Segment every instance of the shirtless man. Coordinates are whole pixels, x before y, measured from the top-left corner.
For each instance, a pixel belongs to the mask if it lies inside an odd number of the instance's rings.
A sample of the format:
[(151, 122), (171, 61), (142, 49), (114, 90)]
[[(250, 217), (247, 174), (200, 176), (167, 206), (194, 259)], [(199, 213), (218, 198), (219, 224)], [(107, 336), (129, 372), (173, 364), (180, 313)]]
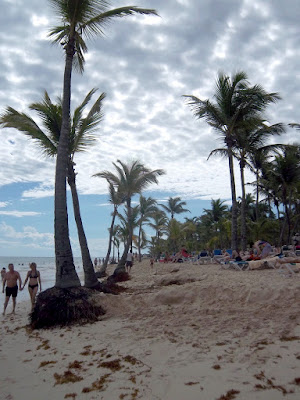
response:
[(10, 296), (12, 296), (13, 305), (13, 309), (12, 314), (15, 314), (16, 300), (18, 289), (17, 281), (19, 281), (19, 287), (21, 291), (22, 289), (22, 281), (20, 275), (17, 271), (14, 270), (14, 265), (9, 263), (8, 267), (9, 271), (5, 274), (3, 282), (3, 291), (2, 291), (4, 294), (5, 283), (6, 285), (6, 297), (5, 299), (3, 315), (5, 315), (5, 313), (9, 300)]

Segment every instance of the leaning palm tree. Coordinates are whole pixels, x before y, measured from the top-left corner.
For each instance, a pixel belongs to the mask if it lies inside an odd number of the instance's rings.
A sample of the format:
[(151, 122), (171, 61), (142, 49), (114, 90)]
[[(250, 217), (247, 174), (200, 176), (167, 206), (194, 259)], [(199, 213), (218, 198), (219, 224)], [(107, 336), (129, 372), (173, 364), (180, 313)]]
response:
[(87, 51), (87, 46), (84, 39), (98, 35), (103, 35), (103, 27), (114, 18), (137, 14), (157, 14), (155, 10), (145, 9), (129, 6), (109, 10), (107, 0), (49, 0), (55, 11), (61, 21), (60, 25), (55, 27), (50, 31), (49, 36), (53, 38), (54, 42), (58, 43), (62, 45), (65, 53), (65, 63), (63, 85), (62, 122), (61, 131), (56, 162), (55, 189), (55, 218), (54, 222), (55, 228), (56, 281), (55, 286), (63, 288), (80, 286), (80, 282), (76, 273), (73, 258), (69, 235), (66, 193), (66, 177), (68, 165), (68, 138), (70, 127), (71, 85), (71, 80), (73, 65), (82, 73), (84, 69), (84, 55)]
[(171, 219), (173, 219), (175, 214), (180, 214), (186, 212), (191, 212), (187, 209), (186, 209), (182, 207), (186, 205), (186, 202), (185, 201), (181, 201), (181, 197), (177, 197), (173, 198), (171, 197), (168, 199), (167, 206), (163, 204), (160, 204), (162, 208), (166, 211), (171, 214)]
[[(68, 153), (69, 154), (67, 179), (71, 190), (74, 213), (82, 257), (85, 285), (87, 287), (96, 287), (99, 283), (96, 276), (88, 247), (87, 241), (82, 222), (76, 185), (76, 174), (74, 168), (74, 157), (76, 153), (81, 152), (95, 143), (95, 129), (102, 120), (102, 102), (105, 97), (104, 92), (99, 96), (85, 118), (83, 115), (85, 108), (90, 101), (97, 89), (92, 89), (87, 95), (81, 105), (75, 109), (69, 134), (69, 140)], [(7, 108), (0, 118), (0, 126), (8, 128), (14, 128), (28, 136), (36, 142), (46, 156), (53, 157), (57, 155), (57, 150), (59, 141), (62, 119), (62, 107), (60, 98), (59, 97), (56, 104), (52, 102), (46, 90), (42, 102), (32, 103), (29, 108), (37, 113), (43, 123), (40, 127), (29, 115), (17, 111), (11, 107)]]
[(246, 198), (245, 183), (244, 172), (245, 168), (248, 164), (247, 158), (252, 154), (257, 152), (260, 149), (264, 148), (264, 152), (277, 149), (281, 145), (265, 145), (268, 138), (275, 135), (279, 135), (285, 131), (283, 124), (278, 123), (270, 126), (266, 125), (264, 121), (261, 121), (257, 126), (250, 129), (245, 128), (240, 131), (236, 137), (236, 140), (234, 148), (234, 156), (238, 159), (240, 167), (241, 185), (242, 192), (241, 211), (241, 246), (242, 250), (246, 250), (247, 244), (246, 210)]
[(100, 275), (104, 275), (107, 268), (108, 263), (111, 251), (111, 249), (113, 241), (113, 237), (116, 235), (117, 231), (114, 226), (116, 217), (118, 214), (118, 208), (125, 200), (124, 196), (122, 192), (118, 186), (117, 190), (114, 185), (108, 181), (109, 185), (109, 202), (113, 205), (114, 209), (112, 214), (112, 218), (111, 225), (109, 229), (109, 238), (107, 254), (103, 264), (100, 269), (99, 273)]
[(245, 72), (237, 72), (231, 78), (220, 72), (216, 83), (215, 102), (208, 100), (202, 100), (192, 95), (184, 95), (189, 99), (188, 104), (197, 118), (202, 118), (220, 134), (226, 146), (228, 153), (232, 202), (232, 248), (237, 248), (237, 206), (235, 182), (233, 163), (233, 149), (237, 132), (245, 126), (249, 126), (249, 121), (255, 120), (255, 117), (260, 117), (260, 113), (264, 111), (269, 103), (273, 103), (281, 97), (276, 93), (268, 93), (259, 85), (250, 86)]
[(149, 218), (157, 211), (157, 204), (156, 200), (150, 197), (147, 198), (141, 195), (140, 198), (139, 207), (139, 211), (140, 217), (138, 223), (139, 227), (138, 234), (138, 239), (137, 243), (139, 260), (141, 263), (141, 250), (142, 246), (141, 245), (142, 241), (145, 242), (145, 240), (142, 240), (143, 224), (147, 223), (149, 222)]
[(133, 227), (131, 222), (132, 212), (131, 202), (134, 195), (140, 193), (148, 186), (152, 183), (158, 183), (157, 177), (163, 175), (165, 171), (158, 169), (151, 171), (138, 161), (133, 161), (127, 165), (118, 159), (117, 162), (113, 164), (117, 172), (117, 175), (109, 171), (103, 171), (94, 175), (96, 177), (104, 178), (117, 188), (121, 188), (126, 203), (128, 220), (128, 237), (124, 247), (124, 252), (120, 260), (116, 273), (124, 269), (126, 258), (130, 247), (132, 247), (132, 243)]

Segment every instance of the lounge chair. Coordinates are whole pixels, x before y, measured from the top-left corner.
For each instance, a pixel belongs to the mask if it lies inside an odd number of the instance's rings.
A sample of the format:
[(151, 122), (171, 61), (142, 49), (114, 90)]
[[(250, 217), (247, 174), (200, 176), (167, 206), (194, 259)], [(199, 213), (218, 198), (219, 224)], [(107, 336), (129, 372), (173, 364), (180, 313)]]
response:
[(209, 256), (207, 251), (201, 251), (198, 256), (197, 258), (197, 262), (198, 264), (202, 264), (211, 263), (211, 257)]
[(219, 263), (223, 260), (223, 257), (221, 249), (215, 249), (214, 248), (213, 253), (212, 261), (216, 261), (214, 262)]
[(229, 261), (220, 263), (222, 269), (234, 269), (240, 271), (244, 271), (249, 270), (249, 263), (246, 261), (235, 261), (231, 260)]

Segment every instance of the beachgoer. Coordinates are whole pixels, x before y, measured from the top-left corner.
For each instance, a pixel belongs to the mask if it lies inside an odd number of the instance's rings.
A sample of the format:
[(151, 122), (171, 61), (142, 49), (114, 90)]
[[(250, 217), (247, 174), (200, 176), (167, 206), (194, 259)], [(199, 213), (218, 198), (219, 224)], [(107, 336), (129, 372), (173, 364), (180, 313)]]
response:
[(1, 276), (2, 282), (3, 282), (5, 274), (6, 274), (6, 269), (4, 266), (1, 271)]
[(30, 295), (32, 308), (33, 309), (35, 302), (36, 297), (38, 290), (38, 285), (40, 288), (40, 292), (42, 291), (41, 280), (40, 272), (37, 269), (37, 265), (33, 261), (30, 265), (30, 271), (28, 271), (23, 287), (24, 290), (24, 288), (28, 280), (29, 280), (28, 286), (28, 290)]
[(294, 251), (299, 250), (300, 248), (300, 237), (299, 233), (295, 233), (293, 237), (292, 238), (294, 247)]
[(98, 261), (98, 260), (96, 257), (94, 260), (94, 266), (97, 267)]
[(129, 273), (133, 264), (133, 255), (131, 249), (130, 251), (127, 255), (125, 268), (127, 273)]
[(152, 271), (153, 269), (154, 263), (154, 259), (152, 256), (150, 259), (150, 265)]
[(15, 271), (14, 269), (14, 265), (9, 263), (8, 267), (9, 271), (5, 274), (3, 281), (3, 288), (2, 292), (4, 293), (4, 289), (6, 284), (6, 296), (4, 306), (3, 315), (5, 315), (6, 310), (9, 300), (10, 296), (12, 296), (13, 306), (12, 314), (16, 313), (15, 312), (16, 303), (16, 299), (18, 291), (18, 287), (17, 283), (19, 280), (19, 286), (20, 292), (22, 289), (22, 281), (19, 272)]
[(260, 256), (260, 259), (263, 259), (269, 256), (273, 251), (273, 249), (271, 245), (267, 242), (262, 240), (259, 240), (255, 242), (253, 246), (257, 251), (257, 255)]

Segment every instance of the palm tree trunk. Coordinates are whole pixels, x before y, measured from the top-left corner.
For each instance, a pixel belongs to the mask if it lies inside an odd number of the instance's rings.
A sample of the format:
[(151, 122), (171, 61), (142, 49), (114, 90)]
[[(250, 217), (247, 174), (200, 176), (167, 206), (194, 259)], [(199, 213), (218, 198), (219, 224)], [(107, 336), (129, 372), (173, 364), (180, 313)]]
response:
[(256, 221), (258, 221), (259, 217), (259, 173), (257, 169), (256, 172), (256, 202), (255, 206), (256, 214)]
[(231, 238), (231, 246), (233, 250), (237, 250), (237, 207), (236, 194), (235, 181), (234, 175), (233, 160), (232, 149), (233, 148), (229, 147), (228, 148), (229, 167), (230, 173), (231, 191), (232, 197), (232, 217)]
[(128, 225), (128, 236), (127, 240), (124, 244), (124, 251), (116, 269), (115, 268), (114, 274), (116, 274), (125, 270), (125, 266), (127, 255), (131, 246), (131, 250), (132, 248), (132, 239), (133, 233), (132, 220), (131, 199), (130, 197), (128, 200), (127, 198), (127, 205)]
[(113, 213), (111, 225), (109, 233), (109, 238), (108, 249), (105, 260), (101, 268), (100, 269), (100, 274), (104, 274), (107, 268), (108, 263), (111, 251), (112, 243), (112, 238), (114, 225), (117, 212), (117, 209), (115, 208)]
[(241, 211), (241, 247), (243, 251), (245, 251), (247, 247), (246, 228), (246, 212), (245, 208), (246, 202), (245, 189), (244, 170), (244, 163), (241, 159), (240, 166), (241, 183), (242, 191)]
[(74, 169), (72, 164), (70, 161), (68, 168), (68, 182), (71, 189), (72, 199), (73, 203), (74, 215), (76, 223), (78, 235), (81, 251), (83, 266), (84, 274), (85, 286), (91, 288), (100, 285), (96, 276), (88, 247), (87, 241), (82, 222), (79, 203), (78, 195), (75, 181), (76, 177)]
[(63, 97), (62, 114), (62, 125), (56, 160), (55, 189), (55, 205), (54, 216), (55, 246), (56, 268), (56, 279), (55, 286), (61, 288), (79, 287), (81, 284), (75, 268), (69, 235), (68, 219), (66, 195), (66, 180), (69, 157), (68, 154), (68, 142), (70, 127), (70, 112), (71, 90), (71, 84), (72, 64), (74, 53), (74, 40), (70, 40), (67, 45), (64, 78)]
[(139, 261), (140, 263), (142, 258), (141, 255), (141, 235), (142, 225), (142, 221), (141, 221), (139, 226), (138, 241), (138, 249)]

